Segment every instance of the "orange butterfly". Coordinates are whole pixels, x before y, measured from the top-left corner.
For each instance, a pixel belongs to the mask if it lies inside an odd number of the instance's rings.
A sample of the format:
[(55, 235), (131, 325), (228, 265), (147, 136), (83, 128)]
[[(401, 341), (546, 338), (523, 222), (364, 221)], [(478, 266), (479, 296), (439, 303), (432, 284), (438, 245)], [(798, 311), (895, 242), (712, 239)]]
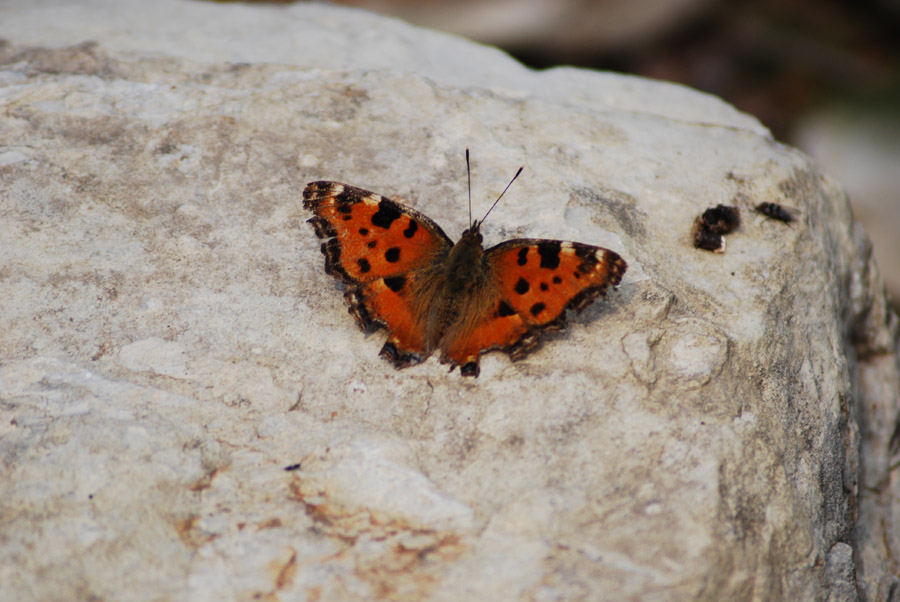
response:
[(471, 222), (456, 244), (428, 217), (403, 204), (362, 189), (335, 182), (319, 181), (308, 184), (303, 193), (303, 206), (316, 214), (309, 220), (322, 243), (326, 272), (349, 284), (344, 295), (351, 313), (363, 329), (384, 326), (390, 334), (380, 353), (400, 369), (424, 361), (435, 349), (440, 351), (440, 362), (460, 367), (461, 375), (478, 377), (480, 353), (491, 350), (503, 350), (517, 361), (537, 346), (540, 332), (562, 328), (567, 309), (580, 311), (620, 281), (628, 265), (618, 254), (606, 249), (579, 243), (539, 239), (514, 239), (484, 250), (480, 228), (484, 220)]

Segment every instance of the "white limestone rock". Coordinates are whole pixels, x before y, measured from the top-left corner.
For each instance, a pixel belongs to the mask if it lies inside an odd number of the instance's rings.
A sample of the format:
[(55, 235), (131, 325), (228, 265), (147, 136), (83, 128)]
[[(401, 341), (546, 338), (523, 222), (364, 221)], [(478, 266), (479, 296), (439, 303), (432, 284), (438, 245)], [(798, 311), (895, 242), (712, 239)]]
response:
[[(896, 317), (888, 311), (865, 234), (854, 223), (842, 191), (800, 152), (774, 142), (760, 123), (712, 97), (671, 84), (571, 69), (531, 72), (495, 50), (358, 11), (315, 5), (257, 7), (180, 2), (18, 2), (2, 8), (0, 62), (0, 296), (0, 581), (13, 598), (55, 600), (102, 598), (222, 600), (259, 598), (342, 600), (578, 599), (663, 600), (888, 599), (900, 584), (891, 550), (899, 549), (896, 425), (900, 402)], [(328, 275), (299, 199), (306, 182), (330, 178), (407, 199), (456, 237), (466, 227), (464, 147), (472, 148), (475, 213), (483, 212), (521, 163), (526, 170), (482, 229), (489, 245), (517, 235), (577, 240), (614, 249), (630, 263), (624, 283), (522, 362), (494, 352), (483, 358), (480, 379), (463, 379), (434, 360), (399, 372), (377, 357), (384, 334), (361, 334), (344, 308), (340, 289)], [(744, 219), (722, 255), (693, 249), (688, 235), (695, 215), (718, 202), (740, 206)], [(751, 212), (763, 200), (796, 207), (801, 219), (789, 226)]]

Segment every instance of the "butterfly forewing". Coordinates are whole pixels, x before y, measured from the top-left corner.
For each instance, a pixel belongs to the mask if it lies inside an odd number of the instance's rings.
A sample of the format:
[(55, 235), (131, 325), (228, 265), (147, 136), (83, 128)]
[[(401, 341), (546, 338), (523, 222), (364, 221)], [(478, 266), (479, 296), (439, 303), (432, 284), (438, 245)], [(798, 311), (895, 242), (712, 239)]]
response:
[(561, 318), (567, 309), (580, 310), (597, 297), (603, 294), (607, 287), (618, 285), (626, 269), (626, 263), (614, 252), (598, 247), (578, 243), (539, 239), (510, 240), (487, 251), (487, 255), (498, 281), (503, 298), (526, 323), (537, 326), (551, 325)]
[(326, 258), (326, 270), (348, 282), (364, 282), (405, 273), (422, 266), (431, 260), (434, 256), (449, 249), (453, 244), (440, 227), (426, 216), (400, 203), (368, 191), (334, 182), (313, 182), (304, 189), (304, 207), (313, 211), (316, 215), (309, 220), (319, 238), (329, 239), (322, 244), (322, 251)]

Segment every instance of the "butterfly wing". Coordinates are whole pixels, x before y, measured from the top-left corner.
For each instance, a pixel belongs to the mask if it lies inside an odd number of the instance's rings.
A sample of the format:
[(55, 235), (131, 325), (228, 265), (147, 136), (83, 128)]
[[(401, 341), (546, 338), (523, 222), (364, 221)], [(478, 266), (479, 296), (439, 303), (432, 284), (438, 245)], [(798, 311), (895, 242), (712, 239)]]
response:
[(407, 206), (369, 191), (335, 182), (319, 181), (308, 184), (303, 193), (303, 207), (315, 214), (308, 222), (312, 224), (318, 237), (324, 240), (320, 248), (325, 257), (325, 271), (349, 285), (345, 295), (353, 315), (361, 327), (384, 326), (391, 333), (380, 353), (401, 367), (420, 361), (427, 355), (422, 328), (414, 308), (413, 290), (417, 272), (447, 253), (452, 246), (452, 242), (434, 221)]
[(618, 285), (628, 265), (618, 254), (603, 248), (579, 243), (537, 239), (518, 239), (505, 242), (486, 251), (485, 258), (497, 291), (490, 311), (472, 328), (444, 345), (442, 358), (460, 366), (464, 375), (478, 376), (478, 357), (481, 351), (501, 349), (509, 353), (514, 360), (522, 357), (537, 345), (541, 331), (559, 329), (564, 325), (566, 310), (580, 311), (605, 292), (607, 287)]

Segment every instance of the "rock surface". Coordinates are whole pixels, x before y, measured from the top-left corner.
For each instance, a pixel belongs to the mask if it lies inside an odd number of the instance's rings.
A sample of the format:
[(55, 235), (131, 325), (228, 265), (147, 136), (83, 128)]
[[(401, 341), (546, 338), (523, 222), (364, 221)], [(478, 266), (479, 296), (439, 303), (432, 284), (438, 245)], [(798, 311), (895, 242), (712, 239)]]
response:
[[(494, 50), (361, 12), (314, 5), (256, 7), (177, 2), (19, 2), (1, 9), (0, 152), (0, 580), (11, 599), (250, 600), (489, 599), (714, 600), (890, 600), (900, 596), (897, 456), (900, 401), (896, 316), (888, 311), (866, 236), (854, 222), (841, 189), (800, 152), (774, 142), (758, 122), (715, 99), (672, 84), (566, 69), (532, 73)], [(455, 236), (466, 226), (464, 147), (472, 148), (475, 207), (486, 207), (521, 163), (526, 170), (483, 229), (489, 245), (517, 235), (571, 239), (612, 248), (630, 263), (623, 284), (520, 363), (490, 353), (477, 380), (464, 380), (433, 360), (399, 373), (376, 356), (384, 334), (363, 335), (347, 314), (298, 201), (306, 181), (331, 178), (407, 199)], [(693, 249), (688, 235), (695, 215), (716, 203), (737, 204), (745, 217), (722, 255)], [(789, 226), (749, 210), (763, 200), (795, 207), (801, 219)]]

